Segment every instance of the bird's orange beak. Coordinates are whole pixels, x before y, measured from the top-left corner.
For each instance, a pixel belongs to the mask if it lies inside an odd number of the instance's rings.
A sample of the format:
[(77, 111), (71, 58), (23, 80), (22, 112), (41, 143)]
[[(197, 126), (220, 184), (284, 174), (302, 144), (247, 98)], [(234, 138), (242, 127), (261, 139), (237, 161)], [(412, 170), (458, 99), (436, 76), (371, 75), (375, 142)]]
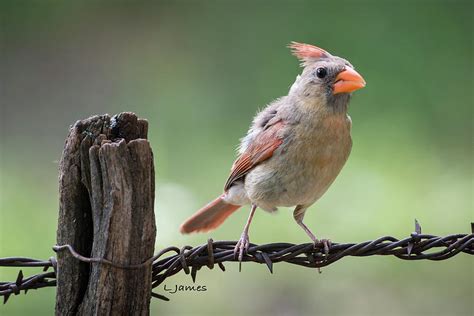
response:
[(353, 69), (348, 67), (347, 67), (337, 75), (335, 82), (333, 86), (333, 94), (345, 93), (349, 93), (365, 87), (366, 83), (362, 76)]

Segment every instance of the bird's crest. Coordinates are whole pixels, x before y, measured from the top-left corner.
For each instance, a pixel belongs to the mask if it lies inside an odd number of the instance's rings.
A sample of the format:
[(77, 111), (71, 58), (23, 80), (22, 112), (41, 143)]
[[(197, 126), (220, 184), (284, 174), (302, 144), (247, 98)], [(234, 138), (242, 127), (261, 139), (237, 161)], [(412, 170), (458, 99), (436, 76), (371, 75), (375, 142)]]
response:
[(309, 44), (294, 42), (293, 40), (288, 46), (291, 50), (292, 54), (297, 57), (301, 62), (302, 60), (302, 65), (306, 65), (309, 62), (317, 60), (323, 58), (327, 58), (332, 55), (325, 50), (318, 47)]

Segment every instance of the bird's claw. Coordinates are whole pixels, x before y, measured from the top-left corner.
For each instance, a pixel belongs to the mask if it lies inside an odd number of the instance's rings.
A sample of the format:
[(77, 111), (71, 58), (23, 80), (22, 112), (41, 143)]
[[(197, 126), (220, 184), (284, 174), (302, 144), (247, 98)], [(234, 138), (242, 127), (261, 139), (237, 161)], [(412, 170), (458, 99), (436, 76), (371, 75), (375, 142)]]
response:
[(248, 234), (244, 233), (243, 232), (240, 239), (235, 246), (234, 251), (234, 259), (236, 256), (238, 251), (238, 261), (241, 262), (242, 262), (243, 256), (248, 250), (249, 246), (249, 238)]
[(322, 239), (321, 241), (324, 247), (324, 252), (326, 256), (328, 256), (330, 248), (332, 247), (332, 243), (331, 240), (327, 239)]
[(315, 239), (314, 242), (314, 248), (318, 248), (322, 245), (323, 246), (324, 254), (327, 256), (329, 253), (330, 248), (332, 247), (332, 243), (331, 240), (327, 239), (320, 239), (322, 240)]

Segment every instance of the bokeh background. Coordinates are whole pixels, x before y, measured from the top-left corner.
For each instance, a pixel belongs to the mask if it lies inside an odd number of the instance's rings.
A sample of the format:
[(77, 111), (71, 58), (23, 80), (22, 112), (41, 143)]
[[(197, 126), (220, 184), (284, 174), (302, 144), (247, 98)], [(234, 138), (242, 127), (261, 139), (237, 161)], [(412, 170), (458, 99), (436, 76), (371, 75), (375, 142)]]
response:
[[(238, 139), (244, 135), (255, 112), (278, 96), (285, 95), (299, 70), (298, 63), (285, 46), (292, 40), (313, 43), (350, 60), (367, 81), (367, 87), (355, 93), (349, 110), (353, 121), (353, 152), (346, 166), (326, 195), (307, 212), (306, 223), (320, 236), (339, 242), (364, 241), (388, 234), (401, 238), (413, 231), (413, 221), (417, 217), (426, 233), (441, 234), (468, 232), (473, 218), (473, 6), (471, 1), (247, 1), (1, 1), (0, 76), (1, 80), (0, 257), (23, 255), (45, 259), (53, 255), (58, 209), (57, 168), (68, 126), (76, 120), (96, 114), (132, 111), (150, 121), (149, 137), (155, 153), (157, 192), (156, 196), (157, 250), (170, 245), (203, 244), (209, 236), (215, 239), (238, 239), (248, 214), (246, 208), (235, 214), (219, 229), (209, 234), (181, 236), (176, 229), (185, 218), (220, 193), (234, 157)], [(245, 264), (240, 274), (237, 264), (227, 264), (227, 273), (203, 269), (196, 284), (205, 285), (209, 291), (168, 295), (172, 302), (152, 301), (153, 315), (473, 315), (474, 273), (473, 259), (464, 254), (443, 262), (407, 262), (385, 257), (349, 258), (323, 269), (323, 273), (278, 263), (272, 276), (263, 265)], [(293, 220), (291, 210), (283, 208), (275, 215), (258, 212), (250, 229), (252, 243), (284, 242), (308, 242), (308, 238)], [(55, 290), (50, 287), (12, 298), (0, 310), (1, 315), (53, 315)], [(168, 288), (178, 284), (191, 284), (190, 277), (182, 274), (164, 282)], [(0, 268), (0, 280), (14, 280), (17, 270)], [(26, 274), (38, 272), (34, 269), (25, 269)]]

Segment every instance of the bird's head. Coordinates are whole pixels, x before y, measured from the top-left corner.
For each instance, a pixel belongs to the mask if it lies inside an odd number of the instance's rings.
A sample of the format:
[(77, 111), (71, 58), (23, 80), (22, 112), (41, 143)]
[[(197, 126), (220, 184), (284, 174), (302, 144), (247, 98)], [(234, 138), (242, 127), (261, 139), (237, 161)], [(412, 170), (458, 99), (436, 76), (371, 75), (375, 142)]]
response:
[(317, 101), (316, 104), (325, 104), (326, 106), (335, 108), (340, 107), (346, 107), (352, 92), (365, 87), (366, 83), (362, 76), (355, 71), (353, 66), (345, 59), (335, 56), (322, 49), (312, 45), (293, 42), (288, 47), (292, 49), (292, 53), (300, 60), (304, 69), (301, 75), (299, 75), (290, 90), (290, 94), (296, 95), (301, 98)]

